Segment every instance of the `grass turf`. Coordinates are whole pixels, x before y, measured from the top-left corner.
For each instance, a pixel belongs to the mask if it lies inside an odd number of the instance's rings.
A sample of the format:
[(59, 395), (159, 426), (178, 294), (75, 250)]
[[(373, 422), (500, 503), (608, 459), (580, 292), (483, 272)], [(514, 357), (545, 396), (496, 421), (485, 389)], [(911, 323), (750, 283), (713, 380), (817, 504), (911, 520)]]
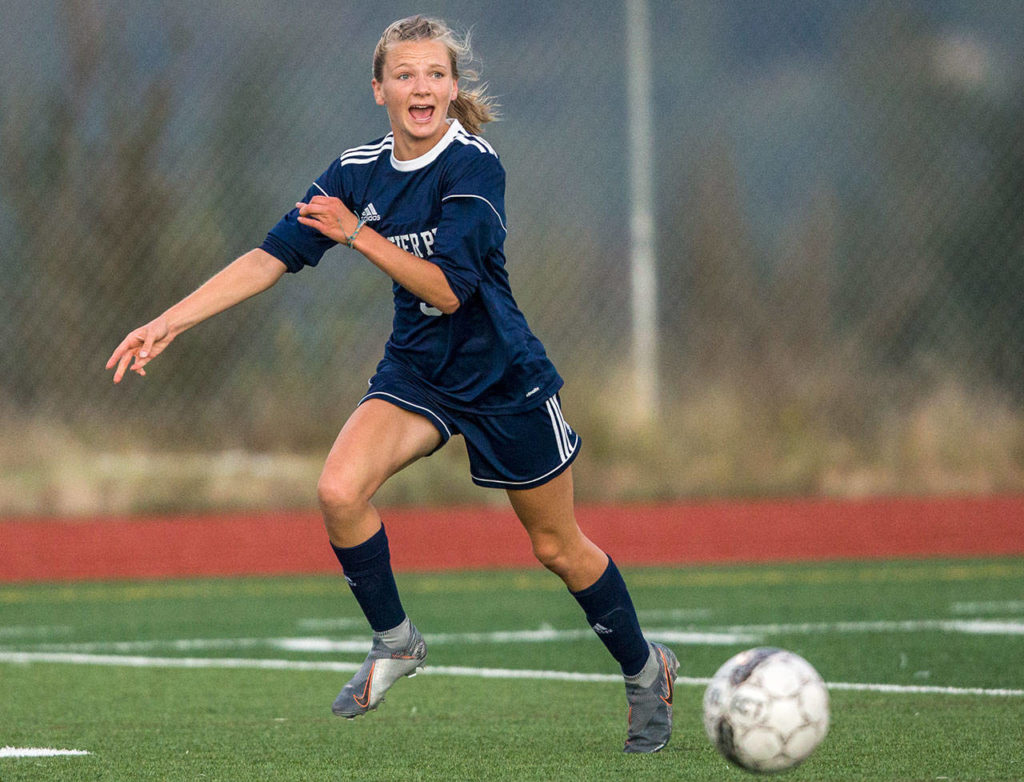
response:
[[(93, 753), (82, 757), (0, 759), (0, 780), (244, 779), (479, 780), (722, 780), (750, 778), (718, 757), (705, 738), (700, 720), (701, 686), (677, 687), (675, 733), (668, 749), (652, 757), (623, 756), (625, 706), (621, 683), (513, 680), (427, 674), (398, 684), (378, 711), (350, 723), (331, 716), (328, 705), (348, 674), (338, 672), (204, 669), (0, 663), (0, 746), (75, 748)], [(757, 631), (758, 641), (791, 648), (810, 659), (830, 682), (1024, 689), (1024, 636), (1012, 629), (1024, 622), (1024, 560), (991, 560), (637, 570), (625, 572), (648, 631)], [(320, 654), (268, 645), (261, 639), (316, 636), (339, 640), (364, 636), (355, 606), (337, 578), (280, 578), (0, 587), (0, 651), (65, 650), (78, 653), (361, 661), (362, 652)], [(789, 780), (1021, 779), (1024, 775), (1024, 696), (832, 690), (831, 734), (807, 763), (784, 776)], [(587, 635), (527, 643), (498, 643), (447, 634), (581, 627), (583, 619), (554, 577), (534, 571), (400, 576), (405, 605), (432, 644), (428, 664), (611, 673), (615, 671), (600, 643)], [(684, 676), (707, 677), (732, 653), (753, 644), (675, 644)], [(986, 620), (969, 631), (935, 623)], [(173, 641), (223, 641), (202, 647)]]

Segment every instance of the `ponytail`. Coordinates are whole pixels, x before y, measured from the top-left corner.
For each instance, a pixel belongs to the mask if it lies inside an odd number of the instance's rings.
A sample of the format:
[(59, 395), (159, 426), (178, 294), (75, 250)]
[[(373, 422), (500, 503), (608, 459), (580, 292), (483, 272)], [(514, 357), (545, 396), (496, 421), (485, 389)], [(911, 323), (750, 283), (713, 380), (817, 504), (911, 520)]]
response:
[(478, 135), (482, 133), (482, 125), (498, 119), (497, 105), (492, 97), (485, 94), (485, 85), (478, 89), (470, 90), (460, 90), (456, 98), (449, 106), (449, 114), (459, 121), (468, 133)]

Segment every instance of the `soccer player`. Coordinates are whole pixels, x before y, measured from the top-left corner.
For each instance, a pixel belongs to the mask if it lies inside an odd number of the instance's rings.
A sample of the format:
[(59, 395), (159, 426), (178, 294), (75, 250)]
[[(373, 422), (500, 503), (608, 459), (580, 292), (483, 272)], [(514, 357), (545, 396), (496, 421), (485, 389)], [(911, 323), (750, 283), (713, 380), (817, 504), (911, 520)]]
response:
[(624, 673), (629, 712), (626, 752), (658, 752), (671, 735), (673, 686), (678, 663), (672, 651), (643, 637), (626, 585), (612, 560), (583, 534), (575, 521), (571, 465), (580, 450), (580, 438), (563, 417), (558, 393), (563, 382), (518, 307), (510, 290), (503, 249), (507, 228), (504, 206), (505, 172), (494, 149), (479, 135), (481, 125), (493, 119), (493, 103), (483, 90), (460, 89), (460, 65), (472, 58), (468, 43), (441, 21), (417, 16), (395, 22), (386, 29), (374, 51), (371, 83), (375, 102), (386, 109), (392, 131), (376, 141), (347, 150), (316, 179), (304, 198), (271, 229), (261, 246), (239, 257), (191, 294), (124, 338), (106, 364), (119, 383), (128, 369), (145, 376), (145, 367), (184, 330), (274, 285), (286, 273), (317, 265), (326, 250), (340, 243), (363, 256), (393, 279), (394, 327), (367, 392), (344, 425), (327, 458), (318, 485), (318, 497), (328, 535), (346, 579), (374, 634), (371, 650), (363, 665), (337, 696), (331, 710), (349, 719), (375, 708), (398, 678), (415, 674), (427, 655), (425, 641), (404, 611), (391, 569), (388, 538), (372, 497), (394, 473), (439, 449), (456, 433), (465, 439), (474, 483), (505, 490), (540, 562), (561, 578)]

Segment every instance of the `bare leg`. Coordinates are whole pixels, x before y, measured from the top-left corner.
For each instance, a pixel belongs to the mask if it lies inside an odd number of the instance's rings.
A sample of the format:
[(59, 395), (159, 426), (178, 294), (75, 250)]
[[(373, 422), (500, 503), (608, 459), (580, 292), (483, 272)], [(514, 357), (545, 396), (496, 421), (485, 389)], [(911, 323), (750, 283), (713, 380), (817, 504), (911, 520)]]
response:
[(414, 675), (427, 655), (424, 640), (405, 614), (391, 568), (388, 542), (378, 513), (370, 501), (385, 480), (420, 457), (428, 454), (441, 443), (441, 436), (428, 419), (377, 399), (368, 400), (356, 409), (344, 426), (327, 459), (318, 486), (318, 496), (327, 530), (347, 582), (374, 632), (372, 648), (360, 669), (343, 688), (331, 706), (334, 714), (351, 719), (377, 707), (390, 687), (401, 677)]
[(518, 517), (530, 537), (535, 556), (547, 568), (559, 576), (570, 590), (576, 592), (591, 586), (602, 576), (608, 564), (608, 556), (584, 535), (576, 521), (574, 511), (572, 472), (570, 468), (541, 487), (524, 490), (509, 490), (507, 494)]
[(586, 613), (588, 621), (611, 654), (622, 667), (629, 706), (629, 726), (624, 751), (646, 753), (660, 751), (671, 737), (673, 688), (678, 664), (675, 654), (660, 644), (649, 644), (643, 635), (625, 584), (613, 563), (578, 527), (574, 516), (571, 471), (567, 470), (553, 480), (535, 489), (508, 492), (511, 503), (531, 539), (535, 556), (549, 569), (560, 576)]
[(387, 479), (411, 463), (433, 451), (441, 442), (441, 435), (429, 420), (379, 399), (370, 399), (355, 409), (339, 434), (326, 460), (318, 485), (318, 499), (330, 540), (338, 548), (357, 546), (372, 537), (381, 527), (380, 516), (371, 502), (372, 497)]

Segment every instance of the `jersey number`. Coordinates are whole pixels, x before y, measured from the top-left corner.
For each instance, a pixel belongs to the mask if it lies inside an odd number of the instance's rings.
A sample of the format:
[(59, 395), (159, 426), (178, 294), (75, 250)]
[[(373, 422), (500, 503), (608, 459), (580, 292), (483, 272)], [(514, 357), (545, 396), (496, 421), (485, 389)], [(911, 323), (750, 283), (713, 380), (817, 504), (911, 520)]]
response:
[(437, 317), (443, 314), (440, 310), (430, 305), (425, 302), (420, 302), (419, 308), (421, 312), (425, 315), (433, 317)]

